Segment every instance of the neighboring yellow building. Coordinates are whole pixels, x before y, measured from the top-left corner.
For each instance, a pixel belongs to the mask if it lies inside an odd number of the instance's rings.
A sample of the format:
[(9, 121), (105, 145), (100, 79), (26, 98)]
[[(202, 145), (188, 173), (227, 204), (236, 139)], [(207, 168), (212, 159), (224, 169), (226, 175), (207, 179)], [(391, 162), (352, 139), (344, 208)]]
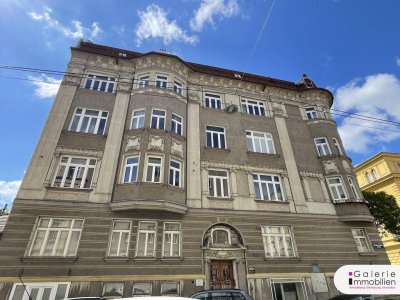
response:
[[(398, 204), (400, 207), (400, 153), (391, 153), (381, 152), (355, 167), (355, 171), (357, 176), (357, 180), (362, 191), (375, 192), (383, 191), (395, 197)], [(396, 237), (390, 234), (385, 234), (382, 239), (389, 258), (392, 264), (400, 264), (400, 236)]]

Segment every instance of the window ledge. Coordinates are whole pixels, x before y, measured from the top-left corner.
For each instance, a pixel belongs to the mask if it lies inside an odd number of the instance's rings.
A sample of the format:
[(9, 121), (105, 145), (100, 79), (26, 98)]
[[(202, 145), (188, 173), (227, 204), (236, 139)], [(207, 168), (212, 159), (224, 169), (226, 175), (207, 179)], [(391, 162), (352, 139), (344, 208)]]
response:
[(377, 254), (372, 252), (366, 252), (364, 253), (359, 253), (359, 256), (368, 256), (366, 257), (371, 256), (377, 256)]
[(207, 196), (208, 199), (211, 200), (217, 200), (228, 201), (232, 201), (235, 199), (231, 197), (228, 198), (218, 197)]
[(271, 119), (272, 117), (272, 116), (268, 114), (262, 115), (251, 114), (243, 112), (239, 113), (242, 115), (253, 117), (266, 118)]
[(76, 131), (63, 130), (62, 133), (73, 136), (81, 136), (88, 137), (88, 136), (92, 137), (96, 137), (100, 139), (105, 139), (107, 138), (107, 134), (101, 134), (103, 135), (91, 133), (75, 132)]
[(248, 151), (246, 152), (250, 155), (256, 155), (267, 156), (276, 157), (276, 158), (280, 157), (280, 155), (275, 153), (268, 153), (258, 152)]
[(93, 189), (91, 188), (71, 188), (61, 187), (45, 186), (45, 188), (49, 190), (66, 191), (80, 192), (85, 193), (89, 193), (93, 191)]
[(182, 261), (184, 260), (183, 257), (163, 257), (159, 260), (164, 261)]
[(319, 159), (331, 159), (335, 158), (340, 157), (340, 155), (334, 154), (329, 154), (327, 155), (321, 155), (323, 156), (319, 155), (316, 157)]
[(258, 203), (266, 203), (270, 204), (268, 203), (277, 204), (285, 204), (287, 205), (291, 202), (289, 201), (281, 201), (269, 200), (253, 199)]
[(157, 258), (152, 256), (153, 257), (135, 257), (131, 259), (134, 261), (157, 261)]
[(107, 94), (114, 95), (115, 97), (116, 93), (116, 86), (115, 88), (112, 92), (104, 91), (100, 91), (86, 88), (83, 86), (81, 86), (77, 89), (82, 90), (84, 90), (90, 92), (90, 93), (103, 94)]
[(23, 262), (52, 262), (73, 263), (78, 260), (78, 257), (76, 256), (62, 257), (64, 256), (24, 256), (26, 257), (22, 257), (21, 260)]
[(186, 190), (184, 188), (179, 186), (180, 187), (168, 184), (166, 185), (168, 189), (170, 189), (180, 191), (182, 192)]
[(204, 146), (204, 149), (209, 150), (213, 150), (222, 151), (229, 152), (232, 150), (228, 148), (224, 148), (210, 147)]
[(302, 260), (298, 257), (264, 257), (264, 260), (267, 261), (300, 261)]
[(114, 256), (108, 256), (103, 258), (103, 260), (106, 262), (124, 261), (129, 261), (130, 258), (128, 257), (124, 257), (120, 256), (122, 257)]

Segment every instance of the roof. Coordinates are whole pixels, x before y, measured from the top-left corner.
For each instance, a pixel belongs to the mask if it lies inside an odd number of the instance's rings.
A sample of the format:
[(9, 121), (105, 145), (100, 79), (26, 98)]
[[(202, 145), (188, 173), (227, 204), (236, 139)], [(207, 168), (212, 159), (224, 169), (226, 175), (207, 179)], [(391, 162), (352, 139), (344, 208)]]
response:
[(288, 89), (296, 91), (319, 90), (328, 93), (333, 100), (333, 95), (329, 90), (317, 87), (313, 88), (308, 88), (303, 85), (292, 82), (254, 74), (244, 73), (244, 72), (210, 66), (186, 61), (177, 56), (167, 53), (150, 51), (152, 52), (143, 53), (117, 48), (97, 44), (90, 42), (81, 41), (76, 47), (71, 47), (72, 50), (102, 55), (115, 58), (129, 60), (154, 54), (174, 58), (180, 61), (195, 72), (203, 73), (211, 75), (220, 76), (232, 79), (238, 80), (238, 75), (241, 75), (243, 81), (270, 86)]
[(361, 169), (361, 168), (375, 160), (384, 156), (398, 156), (400, 159), (400, 153), (382, 152), (380, 152), (371, 157), (359, 164), (354, 167), (354, 169)]

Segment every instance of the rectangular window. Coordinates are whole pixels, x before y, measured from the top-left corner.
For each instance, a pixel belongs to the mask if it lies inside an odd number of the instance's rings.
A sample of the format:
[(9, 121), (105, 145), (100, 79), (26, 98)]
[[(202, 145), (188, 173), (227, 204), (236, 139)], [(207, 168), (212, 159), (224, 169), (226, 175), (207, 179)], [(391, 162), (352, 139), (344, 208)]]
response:
[(124, 283), (120, 282), (111, 282), (109, 283), (104, 283), (103, 292), (103, 296), (117, 298), (119, 298), (123, 296)]
[(176, 134), (181, 135), (182, 135), (182, 125), (183, 121), (182, 117), (179, 116), (175, 114), (172, 114), (172, 118), (171, 131)]
[(349, 184), (354, 195), (355, 199), (362, 199), (359, 192), (358, 188), (353, 178), (354, 177), (348, 176), (348, 178)]
[(179, 223), (167, 222), (165, 223), (164, 224), (164, 230), (163, 251), (163, 256), (166, 257), (179, 257), (180, 255), (180, 245), (181, 226)]
[(242, 99), (241, 102), (242, 108), (242, 112), (248, 114), (260, 116), (264, 116), (266, 115), (266, 111), (264, 102), (263, 101), (259, 101)]
[(85, 84), (85, 88), (88, 89), (98, 91), (106, 92), (110, 92), (110, 93), (114, 92), (116, 84), (116, 78), (114, 77), (102, 76), (100, 75), (88, 74), (87, 77)]
[(76, 256), (76, 254), (80, 238), (84, 220), (82, 219), (47, 218), (41, 217), (38, 222), (31, 247), (29, 253), (30, 256), (58, 256), (63, 257), (72, 256)]
[(73, 188), (80, 188), (82, 189), (91, 187), (91, 183), (93, 176), (96, 164), (96, 159), (77, 157), (66, 156), (62, 156), (60, 159), (52, 186), (54, 187)]
[(338, 140), (336, 138), (332, 138), (332, 139), (334, 143), (334, 145), (339, 155), (343, 155), (343, 152)]
[(161, 285), (161, 296), (176, 296), (178, 297), (180, 295), (179, 282), (162, 282)]
[(150, 282), (134, 282), (133, 285), (133, 296), (151, 296), (152, 294), (152, 283)]
[(156, 87), (161, 88), (165, 88), (166, 90), (168, 83), (168, 77), (166, 76), (161, 75), (157, 75), (156, 78)]
[(70, 124), (69, 131), (76, 132), (103, 135), (105, 130), (108, 114), (108, 112), (82, 108), (76, 108), (72, 119)]
[(144, 128), (145, 116), (145, 109), (140, 109), (142, 110), (135, 110), (132, 112), (131, 129), (137, 129)]
[(155, 256), (156, 234), (156, 229), (157, 225), (156, 222), (152, 222), (142, 221), (139, 224), (138, 234), (137, 241), (136, 256), (140, 256), (142, 257), (149, 256), (153, 257)]
[(357, 229), (351, 229), (352, 233), (356, 243), (358, 251), (361, 253), (365, 253), (372, 252), (370, 245), (368, 241), (366, 233), (364, 229), (360, 228), (355, 228)]
[(180, 187), (181, 185), (181, 163), (173, 160), (170, 161), (169, 178), (169, 184), (173, 186)]
[(124, 168), (124, 177), (123, 181), (124, 183), (128, 183), (137, 182), (138, 169), (139, 157), (137, 156), (133, 157), (128, 157), (126, 160)]
[(217, 94), (205, 93), (204, 99), (205, 98), (204, 102), (204, 106), (208, 108), (220, 109), (222, 108), (221, 101), (221, 96)]
[(225, 149), (226, 147), (225, 133), (225, 129), (222, 127), (210, 126), (206, 126), (206, 146), (208, 147)]
[(328, 178), (328, 183), (331, 195), (334, 201), (335, 200), (343, 200), (347, 199), (347, 197), (344, 186), (340, 177), (335, 177), (333, 178)]
[(265, 253), (266, 257), (296, 257), (295, 253), (293, 239), (290, 226), (261, 226)]
[(161, 182), (162, 168), (162, 159), (161, 157), (157, 157), (149, 156), (148, 159), (147, 163), (147, 167), (146, 182), (150, 182), (157, 183)]
[(128, 257), (128, 252), (130, 236), (131, 228), (131, 222), (122, 220), (114, 220), (111, 235), (108, 256), (117, 256)]
[(273, 298), (275, 300), (286, 300), (291, 299), (302, 300), (306, 300), (308, 299), (306, 291), (305, 284), (303, 281), (289, 280), (272, 280), (272, 284)]
[(278, 175), (266, 174), (253, 174), (253, 180), (256, 197), (257, 200), (278, 201), (284, 201), (284, 197), (281, 184), (281, 180)]
[(152, 111), (151, 128), (156, 129), (165, 129), (165, 125), (166, 111), (157, 109), (153, 109)]
[(318, 138), (314, 139), (315, 143), (319, 156), (323, 156), (330, 155), (332, 154), (328, 143), (326, 138), (324, 137), (320, 138)]
[(138, 83), (138, 87), (140, 88), (144, 88), (149, 86), (149, 75), (141, 75), (140, 77), (139, 75)]
[(268, 133), (257, 132), (251, 131), (246, 131), (246, 137), (247, 147), (248, 151), (253, 152), (265, 153), (274, 154), (275, 150), (273, 142), (272, 135)]
[(182, 95), (183, 90), (182, 87), (182, 83), (178, 82), (179, 81), (174, 81), (174, 91), (179, 94)]
[(229, 198), (228, 172), (224, 171), (214, 170), (209, 170), (208, 174), (209, 188), (209, 194), (211, 197), (228, 198)]
[(305, 108), (306, 115), (308, 120), (317, 119), (318, 117), (318, 113), (316, 109), (314, 108), (316, 107), (309, 107)]
[(60, 300), (64, 299), (68, 296), (69, 288), (69, 283), (65, 282), (60, 282), (56, 283), (50, 282), (41, 282), (39, 283), (25, 283), (24, 285), (17, 283), (14, 284), (12, 290), (8, 299), (11, 300)]

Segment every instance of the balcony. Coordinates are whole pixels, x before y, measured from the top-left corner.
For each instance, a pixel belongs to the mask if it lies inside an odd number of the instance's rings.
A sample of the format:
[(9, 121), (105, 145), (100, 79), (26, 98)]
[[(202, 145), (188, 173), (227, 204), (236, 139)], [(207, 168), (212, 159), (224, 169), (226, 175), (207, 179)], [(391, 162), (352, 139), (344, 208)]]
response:
[(366, 204), (365, 203), (360, 201), (361, 202), (342, 202), (334, 203), (337, 214), (338, 215), (340, 220), (344, 222), (370, 222), (370, 223), (374, 222), (374, 219), (370, 213), (368, 208)]

